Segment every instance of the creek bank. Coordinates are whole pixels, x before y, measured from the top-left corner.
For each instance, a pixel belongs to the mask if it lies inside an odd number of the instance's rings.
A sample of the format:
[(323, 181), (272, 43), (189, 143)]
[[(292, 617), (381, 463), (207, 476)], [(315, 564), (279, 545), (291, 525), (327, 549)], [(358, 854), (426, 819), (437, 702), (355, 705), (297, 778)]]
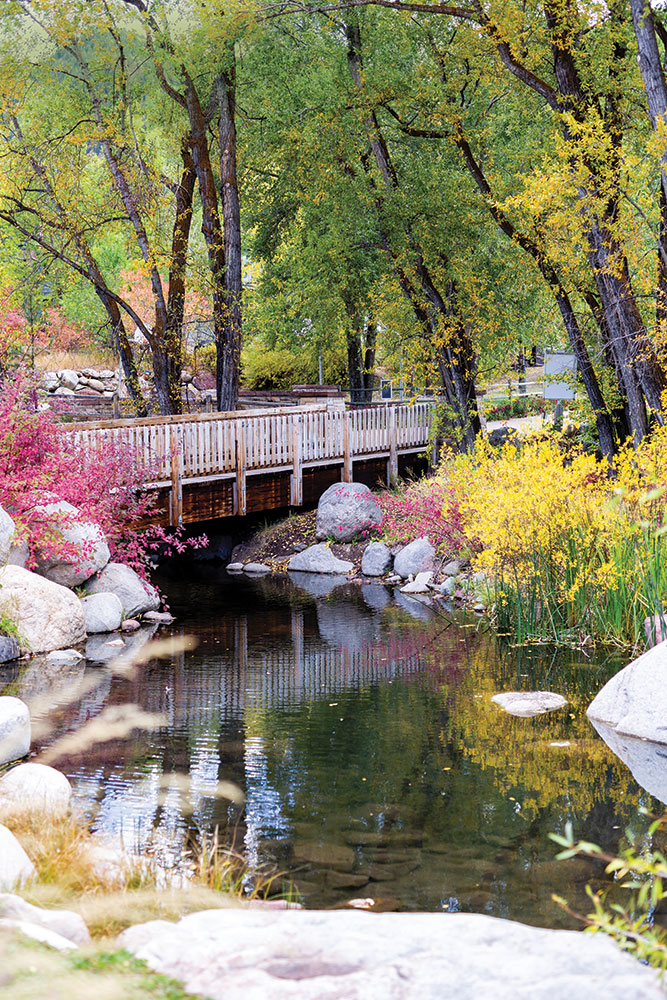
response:
[[(61, 651), (74, 652), (91, 635), (113, 632), (121, 628), (124, 620), (144, 616), (152, 623), (167, 624), (173, 620), (168, 614), (159, 612), (161, 600), (157, 590), (127, 565), (110, 561), (110, 549), (101, 527), (85, 518), (77, 508), (63, 501), (42, 504), (34, 509), (41, 515), (41, 528), (58, 543), (47, 554), (38, 550), (33, 570), (26, 569), (27, 547), (25, 538), (17, 541), (15, 524), (9, 513), (0, 506), (0, 582), (0, 662), (8, 662), (20, 656)], [(12, 560), (12, 553), (24, 551), (25, 558)], [(75, 586), (84, 588), (82, 598), (74, 590)]]
[(654, 1000), (664, 996), (657, 972), (641, 966), (606, 938), (571, 931), (547, 930), (480, 914), (374, 914), (315, 911), (281, 912), (215, 910), (188, 915), (175, 924), (159, 920), (127, 929), (118, 943), (159, 972), (181, 980), (187, 990), (221, 1000), (321, 1000), (336, 997), (363, 997), (372, 1000), (449, 997), (455, 994), (459, 1000), (524, 1000), (609, 1000), (613, 997)]
[(482, 575), (473, 573), (469, 562), (454, 551), (439, 555), (428, 537), (415, 533), (416, 537), (404, 545), (389, 546), (378, 537), (381, 532), (381, 510), (374, 496), (365, 485), (357, 483), (340, 483), (329, 487), (321, 497), (316, 510), (290, 516), (264, 529), (232, 549), (226, 569), (231, 573), (244, 572), (252, 576), (258, 564), (263, 572), (298, 574), (301, 580), (308, 575), (339, 576), (342, 582), (399, 586), (406, 595), (405, 600), (419, 600), (425, 604), (435, 604), (448, 599), (471, 606), (481, 614), (487, 607), (486, 579)]

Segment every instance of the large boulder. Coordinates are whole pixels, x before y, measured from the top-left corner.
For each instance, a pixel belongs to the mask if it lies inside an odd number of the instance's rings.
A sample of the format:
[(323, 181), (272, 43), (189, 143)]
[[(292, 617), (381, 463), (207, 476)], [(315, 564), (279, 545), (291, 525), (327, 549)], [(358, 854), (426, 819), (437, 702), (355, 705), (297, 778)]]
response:
[(0, 569), (0, 614), (6, 614), (16, 626), (22, 649), (31, 652), (44, 652), (73, 646), (85, 640), (86, 635), (83, 609), (77, 596), (70, 590), (41, 576), (17, 566), (10, 565)]
[(25, 763), (14, 767), (0, 778), (0, 815), (9, 813), (22, 812), (42, 813), (50, 817), (62, 817), (69, 811), (72, 794), (72, 788), (66, 776), (50, 766), (37, 763)]
[(35, 873), (35, 869), (28, 856), (12, 832), (5, 825), (0, 825), (0, 892), (11, 891), (24, 885)]
[(189, 914), (176, 923), (160, 920), (128, 928), (117, 942), (157, 971), (182, 981), (187, 993), (202, 994), (216, 1000), (328, 1000), (340, 998), (375, 1000), (432, 1000), (454, 996), (459, 1000), (630, 1000), (665, 1000), (658, 973), (639, 964), (633, 956), (622, 952), (608, 936), (534, 927), (481, 914), (367, 913), (320, 911), (218, 909)]
[(667, 740), (667, 640), (652, 648), (614, 675), (599, 692), (586, 711), (591, 720), (605, 723), (618, 733), (665, 744)]
[(331, 537), (337, 542), (349, 542), (361, 532), (380, 525), (382, 521), (382, 513), (377, 501), (367, 486), (357, 483), (336, 483), (327, 489), (320, 498), (318, 503), (316, 525), (316, 536), (320, 541)]
[(6, 893), (0, 893), (0, 919), (4, 921), (13, 921), (26, 922), (45, 929), (64, 938), (68, 941), (79, 946), (89, 943), (90, 935), (83, 919), (79, 914), (66, 910), (48, 910), (30, 904), (17, 895)]
[(85, 626), (88, 634), (111, 632), (120, 628), (123, 616), (123, 607), (117, 594), (109, 592), (107, 593), (93, 593), (81, 599), (85, 617)]
[(335, 574), (349, 574), (354, 567), (352, 562), (338, 559), (327, 545), (322, 543), (310, 547), (303, 551), (292, 556), (288, 565), (288, 570), (297, 570), (312, 573)]
[(27, 755), (30, 751), (31, 735), (30, 715), (27, 705), (19, 698), (8, 696), (0, 696), (0, 765), (15, 761)]
[(12, 546), (15, 534), (15, 525), (13, 520), (5, 510), (0, 505), (0, 565), (4, 565), (8, 560)]
[(394, 564), (394, 572), (404, 579), (411, 575), (415, 575), (421, 571), (424, 560), (432, 558), (435, 554), (435, 549), (426, 536), (422, 536), (402, 548), (395, 557)]
[(50, 580), (63, 586), (74, 587), (79, 585), (106, 566), (110, 557), (110, 552), (103, 532), (100, 526), (87, 520), (77, 508), (64, 500), (38, 506), (36, 510), (51, 530), (60, 536), (66, 545), (69, 554), (42, 555), (37, 561), (36, 572)]
[(133, 617), (149, 611), (158, 610), (160, 606), (160, 598), (157, 590), (148, 583), (142, 580), (134, 570), (124, 564), (111, 562), (98, 574), (86, 583), (85, 588), (86, 594), (113, 593), (119, 598), (125, 617)]
[(362, 557), (361, 570), (364, 575), (375, 577), (381, 576), (388, 572), (391, 567), (392, 558), (391, 553), (387, 547), (382, 542), (376, 541), (370, 543), (366, 548)]

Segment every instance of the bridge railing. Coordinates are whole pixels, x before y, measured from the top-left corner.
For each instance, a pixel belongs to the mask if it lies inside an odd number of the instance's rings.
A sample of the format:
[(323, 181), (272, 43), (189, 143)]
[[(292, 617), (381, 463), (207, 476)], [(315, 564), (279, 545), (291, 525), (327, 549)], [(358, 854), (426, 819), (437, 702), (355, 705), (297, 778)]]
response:
[(354, 458), (385, 457), (388, 464), (388, 482), (396, 479), (399, 453), (420, 451), (427, 448), (432, 409), (428, 402), (411, 405), (384, 406), (360, 410), (328, 409), (323, 405), (268, 411), (264, 410), (92, 422), (70, 425), (67, 432), (77, 450), (102, 456), (106, 445), (124, 446), (135, 453), (142, 467), (150, 471), (151, 486), (171, 486), (171, 522), (180, 523), (183, 483), (212, 478), (232, 478), (236, 480), (238, 513), (245, 514), (245, 481), (249, 472), (289, 470), (292, 476), (291, 501), (296, 507), (303, 502), (302, 476), (304, 467), (341, 463), (343, 481), (351, 481)]

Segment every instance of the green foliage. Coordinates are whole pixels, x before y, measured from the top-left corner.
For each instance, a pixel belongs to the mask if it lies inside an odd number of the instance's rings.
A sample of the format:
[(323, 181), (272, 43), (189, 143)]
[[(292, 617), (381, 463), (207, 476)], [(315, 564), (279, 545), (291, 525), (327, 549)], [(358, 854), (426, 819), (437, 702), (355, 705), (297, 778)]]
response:
[(0, 614), (0, 634), (15, 639), (20, 642), (21, 638), (17, 625), (11, 616), (6, 611), (2, 611)]
[[(622, 949), (631, 953), (637, 958), (664, 973), (667, 968), (667, 932), (655, 924), (654, 915), (667, 896), (663, 881), (667, 875), (667, 860), (663, 851), (649, 848), (645, 843), (638, 843), (632, 831), (626, 831), (627, 845), (618, 856), (606, 854), (595, 844), (575, 840), (572, 823), (568, 822), (565, 827), (564, 835), (550, 834), (551, 839), (564, 849), (556, 856), (561, 861), (581, 854), (606, 862), (606, 872), (613, 875), (622, 889), (627, 891), (627, 904), (608, 902), (608, 892), (595, 892), (587, 886), (587, 893), (593, 905), (593, 911), (585, 916), (572, 912), (565, 900), (557, 896), (552, 897), (562, 908), (584, 922), (588, 931), (605, 933), (614, 938)], [(646, 839), (650, 842), (657, 835), (664, 834), (667, 817), (655, 818), (648, 829)], [(641, 814), (648, 815), (646, 809), (640, 809)]]
[(263, 349), (259, 346), (252, 345), (243, 353), (243, 382), (246, 387), (259, 390), (281, 389), (288, 390), (295, 384), (318, 382), (317, 367), (305, 353), (297, 353), (286, 348), (278, 349)]

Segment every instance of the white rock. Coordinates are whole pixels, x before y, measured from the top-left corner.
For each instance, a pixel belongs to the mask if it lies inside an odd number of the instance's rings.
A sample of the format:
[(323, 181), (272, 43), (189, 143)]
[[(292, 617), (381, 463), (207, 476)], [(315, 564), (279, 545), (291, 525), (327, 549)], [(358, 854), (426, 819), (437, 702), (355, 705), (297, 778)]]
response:
[(349, 574), (353, 569), (353, 563), (338, 559), (327, 545), (321, 543), (310, 547), (303, 551), (292, 556), (287, 569), (313, 573), (336, 574)]
[(423, 561), (426, 557), (431, 557), (435, 555), (435, 549), (426, 536), (422, 536), (401, 549), (395, 557), (394, 562), (394, 571), (403, 579), (407, 579), (410, 575), (414, 575), (420, 572)]
[(495, 695), (490, 699), (502, 708), (509, 714), (521, 717), (529, 717), (557, 710), (567, 705), (566, 699), (555, 693), (544, 691), (536, 691), (534, 692), (507, 692)]
[(459, 560), (452, 560), (445, 565), (442, 570), (442, 573), (447, 576), (453, 577), (457, 576), (461, 571), (461, 564)]
[(447, 578), (439, 587), (440, 592), (445, 596), (452, 597), (456, 591), (458, 586), (456, 578), (452, 576), (448, 576)]
[(6, 920), (28, 922), (57, 935), (76, 945), (84, 945), (90, 941), (90, 935), (83, 919), (79, 914), (66, 910), (48, 910), (30, 904), (17, 895), (11, 894), (0, 894), (0, 920)]
[(58, 375), (60, 385), (64, 388), (72, 391), (76, 389), (79, 382), (79, 375), (76, 371), (69, 369), (59, 370)]
[(24, 885), (35, 873), (35, 868), (28, 856), (14, 835), (6, 826), (0, 824), (0, 891), (11, 891)]
[(100, 526), (85, 519), (77, 508), (65, 501), (41, 505), (36, 508), (42, 519), (55, 531), (60, 535), (68, 547), (73, 546), (77, 556), (53, 556), (40, 558), (37, 565), (37, 572), (48, 579), (67, 587), (75, 587), (103, 568), (109, 562), (110, 554), (104, 534)]
[(205, 995), (216, 1000), (418, 1000), (665, 1000), (658, 973), (641, 965), (606, 936), (525, 926), (520, 923), (477, 914), (393, 913), (368, 915), (360, 912), (220, 909), (189, 914), (173, 925), (161, 920), (127, 929), (118, 939), (118, 946), (129, 950), (153, 969), (182, 981), (187, 992)]
[(244, 572), (253, 575), (263, 575), (271, 572), (271, 567), (263, 563), (249, 562), (243, 566)]
[(123, 607), (117, 594), (110, 592), (92, 593), (80, 600), (84, 611), (86, 630), (88, 634), (111, 632), (120, 628), (123, 616)]
[(53, 817), (61, 817), (67, 813), (71, 804), (72, 790), (69, 780), (60, 772), (50, 766), (37, 763), (18, 764), (0, 778), (0, 814), (11, 812), (40, 812)]
[(129, 567), (123, 564), (111, 562), (98, 574), (92, 579), (86, 582), (85, 587), (86, 594), (113, 593), (119, 598), (125, 617), (133, 617), (149, 611), (158, 610), (160, 606), (160, 599), (156, 590), (149, 583), (142, 581), (136, 572)]
[(430, 571), (429, 571), (417, 573), (415, 579), (401, 588), (401, 592), (411, 594), (420, 594), (427, 593), (434, 574)]
[(0, 918), (0, 932), (8, 932), (23, 936), (59, 951), (69, 951), (76, 950), (76, 945), (64, 937), (38, 924), (25, 920), (5, 918)]
[(77, 947), (74, 943), (53, 931), (42, 926), (28, 921), (0, 918), (0, 929), (17, 932), (59, 951), (71, 951)]
[(234, 573), (242, 572), (244, 568), (244, 564), (240, 562), (234, 562), (230, 563), (225, 567), (227, 572)]
[(362, 573), (367, 576), (377, 577), (383, 575), (390, 569), (392, 561), (391, 551), (381, 542), (376, 541), (370, 543), (365, 549), (362, 557), (361, 568)]
[(50, 392), (56, 389), (59, 383), (59, 379), (56, 372), (45, 372), (42, 377), (41, 382), (41, 386), (45, 391)]
[(172, 624), (175, 620), (173, 616), (169, 612), (149, 611), (143, 615), (143, 621), (165, 625)]
[(593, 720), (606, 723), (619, 733), (661, 743), (667, 743), (667, 691), (665, 687), (667, 680), (667, 640), (649, 650), (613, 676), (599, 692), (587, 710), (587, 715)]
[(110, 888), (122, 885), (126, 880), (131, 860), (121, 851), (109, 845), (88, 843), (85, 847), (84, 859), (90, 867), (93, 876)]
[(0, 565), (4, 564), (8, 561), (12, 547), (15, 534), (15, 525), (13, 520), (1, 505), (0, 508)]
[(46, 654), (46, 661), (50, 664), (58, 666), (72, 665), (83, 659), (83, 655), (75, 649), (63, 649), (56, 650)]
[(362, 531), (379, 526), (382, 521), (382, 513), (377, 501), (366, 485), (353, 483), (336, 483), (329, 487), (321, 496), (318, 503), (316, 525), (316, 536), (318, 540), (331, 538), (336, 542), (344, 543), (352, 540)]
[(27, 705), (18, 698), (9, 696), (0, 696), (0, 764), (8, 763), (19, 759), (27, 755), (30, 750), (31, 735), (30, 716)]
[(72, 591), (39, 575), (17, 566), (7, 566), (0, 570), (0, 612), (8, 615), (16, 626), (21, 639), (21, 649), (32, 652), (46, 652), (73, 646), (85, 639), (84, 614), (79, 600)]
[(53, 395), (62, 396), (72, 396), (76, 395), (75, 391), (65, 386), (60, 386), (54, 391)]

